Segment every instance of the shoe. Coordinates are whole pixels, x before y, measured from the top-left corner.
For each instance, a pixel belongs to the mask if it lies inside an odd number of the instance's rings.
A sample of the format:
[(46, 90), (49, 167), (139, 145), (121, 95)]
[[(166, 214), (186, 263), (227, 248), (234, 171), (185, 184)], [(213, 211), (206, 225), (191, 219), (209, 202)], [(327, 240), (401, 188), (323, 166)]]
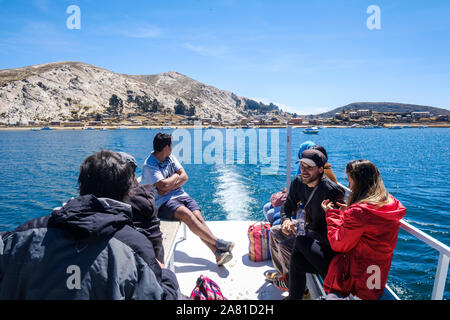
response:
[[(304, 294), (302, 298), (302, 300), (311, 300), (311, 296), (309, 291), (310, 290), (306, 289)], [(282, 300), (289, 300), (289, 295), (284, 297), (283, 296)], [(320, 299), (321, 298), (317, 299), (320, 300)], [(323, 300), (325, 300), (324, 298)]]
[(311, 296), (309, 291), (310, 290), (306, 289), (302, 299), (305, 300), (311, 300)]
[(273, 271), (267, 270), (264, 274), (267, 281), (272, 282), (274, 281), (274, 279), (281, 276), (281, 274), (276, 271)]
[(220, 266), (230, 261), (233, 257), (233, 255), (229, 252), (227, 251), (217, 250), (215, 255), (216, 257), (216, 263), (219, 267)]
[(279, 289), (283, 291), (288, 292), (289, 291), (288, 282), (287, 284), (287, 279), (286, 275), (283, 275), (283, 276), (275, 278), (273, 281), (274, 286)]
[(224, 239), (218, 239), (216, 242), (216, 248), (219, 250), (224, 251), (231, 252), (235, 245), (233, 242), (222, 240)]

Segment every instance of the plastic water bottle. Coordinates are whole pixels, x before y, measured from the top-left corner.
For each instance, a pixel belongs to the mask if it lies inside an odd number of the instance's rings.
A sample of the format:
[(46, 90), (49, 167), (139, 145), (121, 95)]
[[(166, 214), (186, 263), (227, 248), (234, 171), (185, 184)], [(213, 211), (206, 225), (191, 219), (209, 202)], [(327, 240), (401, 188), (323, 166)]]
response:
[(305, 229), (305, 225), (306, 213), (304, 209), (303, 208), (299, 208), (299, 209), (297, 212), (297, 217), (296, 215), (297, 223), (297, 236), (303, 236), (306, 234)]

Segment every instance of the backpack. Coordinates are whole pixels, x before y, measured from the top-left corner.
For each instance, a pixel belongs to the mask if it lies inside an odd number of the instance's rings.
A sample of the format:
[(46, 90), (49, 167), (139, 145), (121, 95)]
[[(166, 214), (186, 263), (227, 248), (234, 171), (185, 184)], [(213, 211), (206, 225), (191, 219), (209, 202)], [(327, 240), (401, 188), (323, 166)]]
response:
[(282, 206), (285, 202), (287, 197), (287, 193), (285, 192), (277, 192), (271, 195), (270, 202), (272, 206), (273, 207), (277, 207)]
[(269, 240), (271, 224), (270, 223), (264, 222), (256, 222), (250, 226), (248, 230), (249, 246), (249, 257), (251, 261), (258, 262), (271, 259)]
[(190, 300), (227, 300), (223, 295), (220, 288), (214, 281), (209, 278), (202, 275), (197, 279), (195, 287), (191, 293)]

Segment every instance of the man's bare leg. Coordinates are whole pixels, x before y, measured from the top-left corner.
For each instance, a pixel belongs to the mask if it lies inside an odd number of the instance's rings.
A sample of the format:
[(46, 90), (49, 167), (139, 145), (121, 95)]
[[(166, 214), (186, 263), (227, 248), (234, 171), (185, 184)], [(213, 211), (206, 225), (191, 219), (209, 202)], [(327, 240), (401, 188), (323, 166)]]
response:
[(207, 245), (210, 250), (214, 253), (216, 252), (216, 244), (217, 238), (211, 231), (204, 221), (200, 211), (198, 210), (190, 211), (186, 206), (180, 206), (175, 210), (174, 214), (174, 218), (180, 220), (187, 225), (190, 230), (195, 234)]

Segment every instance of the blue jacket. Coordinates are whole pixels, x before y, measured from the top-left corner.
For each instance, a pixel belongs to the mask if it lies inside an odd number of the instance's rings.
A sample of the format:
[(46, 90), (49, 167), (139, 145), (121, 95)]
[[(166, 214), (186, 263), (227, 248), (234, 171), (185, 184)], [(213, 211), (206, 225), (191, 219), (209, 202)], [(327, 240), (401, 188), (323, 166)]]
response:
[(13, 231), (0, 234), (0, 299), (177, 299), (178, 282), (171, 270), (161, 269), (156, 259), (152, 244), (144, 235), (134, 229), (130, 220), (131, 206), (115, 200), (86, 195), (71, 200), (63, 207), (54, 211), (51, 215), (31, 220), (20, 226)]

